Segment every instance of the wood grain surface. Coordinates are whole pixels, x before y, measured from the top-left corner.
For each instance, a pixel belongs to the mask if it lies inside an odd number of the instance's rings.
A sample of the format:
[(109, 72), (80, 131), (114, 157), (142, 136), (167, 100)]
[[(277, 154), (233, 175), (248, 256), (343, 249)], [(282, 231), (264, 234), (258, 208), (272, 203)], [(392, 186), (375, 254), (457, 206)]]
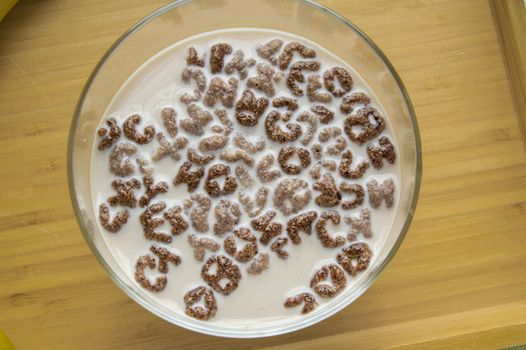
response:
[(355, 22), (382, 48), (402, 76), (416, 109), (423, 142), (424, 178), (416, 217), (399, 252), (374, 285), (360, 299), (330, 319), (295, 333), (266, 339), (236, 340), (200, 335), (174, 326), (143, 310), (114, 285), (85, 244), (74, 217), (67, 192), (66, 141), (75, 103), (90, 72), (108, 47), (133, 23), (168, 1), (164, 0), (21, 0), (0, 24), (0, 216), (0, 326), (19, 349), (280, 349), (442, 348), (473, 349), (498, 348), (526, 342), (526, 160), (489, 4), (482, 0), (403, 0), (397, 1), (327, 0), (321, 2)]
[(507, 69), (508, 77), (510, 81), (512, 89), (512, 93), (517, 111), (525, 149), (526, 149), (526, 1), (522, 0), (492, 0), (490, 3), (495, 20)]

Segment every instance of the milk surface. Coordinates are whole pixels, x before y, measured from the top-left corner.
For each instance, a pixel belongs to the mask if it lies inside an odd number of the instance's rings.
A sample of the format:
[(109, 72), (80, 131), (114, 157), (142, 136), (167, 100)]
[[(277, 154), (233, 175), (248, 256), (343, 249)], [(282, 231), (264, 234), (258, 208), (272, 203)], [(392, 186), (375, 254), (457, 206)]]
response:
[[(152, 124), (170, 138), (162, 124), (161, 111), (164, 107), (173, 107), (177, 112), (178, 122), (186, 115), (186, 106), (179, 101), (181, 95), (192, 91), (196, 85), (183, 83), (181, 73), (186, 66), (187, 49), (191, 46), (195, 47), (200, 56), (206, 52), (206, 66), (203, 70), (209, 83), (212, 77), (209, 67), (210, 48), (214, 43), (224, 42), (245, 52), (245, 58), (253, 58), (260, 62), (269, 63), (258, 57), (256, 47), (278, 37), (286, 43), (296, 41), (316, 50), (316, 60), (321, 62), (320, 76), (327, 68), (338, 66), (346, 68), (352, 75), (354, 82), (352, 92), (364, 91), (371, 99), (371, 105), (381, 112), (387, 125), (380, 136), (387, 136), (398, 150), (388, 116), (367, 84), (352, 67), (317, 44), (289, 33), (258, 29), (239, 28), (205, 33), (174, 44), (150, 59), (133, 74), (114, 97), (101, 121), (101, 128), (107, 118), (114, 117), (121, 125), (131, 114), (139, 114), (143, 119), (137, 130), (142, 131), (144, 126)], [(279, 259), (268, 247), (259, 246), (270, 253), (270, 269), (259, 275), (250, 275), (245, 271), (249, 264), (235, 263), (241, 268), (242, 278), (237, 289), (229, 296), (215, 295), (218, 302), (218, 310), (215, 317), (205, 322), (229, 325), (244, 325), (280, 322), (286, 319), (304, 317), (300, 313), (301, 307), (287, 309), (282, 305), (286, 298), (302, 291), (314, 293), (308, 286), (315, 270), (325, 263), (335, 263), (335, 256), (341, 249), (323, 248), (313, 229), (313, 235), (300, 234), (302, 241), (301, 245), (288, 244), (285, 249), (289, 252), (289, 259)], [(191, 227), (181, 235), (175, 236), (169, 245), (147, 240), (138, 218), (145, 209), (138, 206), (130, 211), (128, 222), (117, 234), (109, 233), (97, 222), (105, 240), (122, 269), (127, 272), (137, 289), (162, 305), (167, 313), (185, 315), (184, 294), (197, 286), (207, 284), (199, 277), (204, 263), (196, 261), (186, 236), (195, 232)], [(345, 234), (349, 230), (342, 217), (360, 214), (361, 209), (370, 207), (373, 236), (367, 240), (360, 234), (358, 241), (366, 242), (373, 251), (372, 266), (377, 252), (381, 248), (390, 232), (397, 210), (400, 169), (398, 160), (392, 165), (385, 161), (382, 169), (378, 170), (371, 166), (360, 180), (343, 179), (337, 171), (331, 173), (338, 184), (343, 181), (361, 184), (366, 189), (365, 183), (372, 177), (377, 179), (392, 178), (397, 186), (394, 206), (387, 209), (384, 202), (378, 210), (371, 208), (366, 194), (364, 204), (352, 210), (337, 209), (343, 219), (339, 226), (327, 225), (329, 232)], [(161, 293), (153, 293), (145, 290), (134, 281), (135, 264), (139, 256), (148, 254), (151, 244), (165, 247), (181, 256), (182, 263), (169, 269), (167, 286)], [(146, 145), (136, 145), (139, 153), (153, 165), (155, 182), (164, 181), (169, 184), (168, 192), (157, 196), (150, 203), (166, 202), (167, 208), (177, 205), (183, 206), (184, 199), (190, 197), (185, 183), (174, 187), (172, 183), (180, 165), (186, 160), (186, 149), (181, 153), (182, 159), (177, 162), (168, 157), (154, 163), (151, 158), (159, 145), (156, 139)], [(95, 208), (115, 194), (111, 187), (111, 181), (118, 178), (109, 169), (109, 149), (101, 152), (96, 149), (98, 138), (94, 135), (96, 139), (91, 164), (91, 182), (93, 206)], [(255, 127), (247, 128), (236, 122), (233, 108), (226, 110), (235, 127), (226, 148), (234, 148), (232, 136), (237, 130), (248, 136), (251, 141), (264, 140), (266, 144), (265, 150), (254, 155), (256, 162), (271, 151), (276, 159), (273, 168), (279, 168), (276, 157), (283, 146), (266, 138), (263, 119), (273, 108), (269, 98), (269, 106)], [(249, 192), (252, 196), (261, 185), (271, 189), (264, 212), (273, 208), (272, 194), (279, 181), (289, 176), (285, 174), (271, 183), (259, 184), (255, 166), (249, 168), (241, 162), (230, 164), (220, 160), (217, 152), (216, 159), (207, 165), (222, 163), (230, 165), (233, 174), (235, 165), (240, 164), (247, 168), (258, 184)], [(227, 255), (222, 248), (223, 239), (214, 235), (212, 228), (215, 221), (213, 209), (217, 202), (225, 198), (237, 201), (239, 191), (244, 188), (239, 184), (234, 194), (212, 198), (212, 208), (209, 213), (210, 232), (196, 234), (215, 238), (222, 246), (216, 254)], [(312, 105), (306, 95), (300, 98), (292, 95), (283, 80), (278, 84), (274, 84), (276, 91), (275, 97), (284, 96), (296, 98), (300, 107), (293, 115), (309, 110)], [(317, 133), (325, 126), (337, 126), (342, 128), (346, 117), (339, 109), (341, 98), (333, 98), (333, 102), (324, 105), (335, 112), (335, 118), (327, 125), (319, 124)], [(367, 159), (366, 146), (372, 142), (377, 143), (377, 138), (362, 145), (351, 142), (343, 133), (354, 156), (353, 166)], [(205, 127), (206, 133), (201, 137), (190, 135), (180, 128), (178, 136), (183, 135), (189, 139), (189, 147), (196, 148), (202, 138), (211, 135), (210, 125), (222, 125), (215, 119)], [(344, 296), (343, 292), (331, 299), (317, 298), (320, 304), (314, 312), (318, 312), (335, 300)], [(320, 193), (313, 191), (310, 205), (301, 211), (314, 210), (321, 212), (327, 210), (316, 205), (313, 199)], [(244, 211), (237, 227), (250, 227), (250, 219)], [(277, 215), (274, 220), (283, 224), (283, 237), (288, 219), (277, 210)], [(298, 177), (309, 182), (311, 187), (315, 183), (305, 168)], [(354, 278), (347, 275), (347, 289), (360, 281), (360, 275)], [(309, 149), (317, 141), (317, 134), (307, 147), (303, 146), (298, 139), (293, 145)], [(155, 230), (169, 233), (172, 227), (166, 222)], [(246, 79), (239, 82), (236, 101), (245, 88)], [(146, 275), (152, 279), (158, 275), (158, 271), (146, 269)], [(202, 189), (206, 175), (194, 193), (207, 193)], [(248, 77), (256, 76), (256, 66), (248, 69)], [(125, 179), (135, 178), (142, 179), (137, 167), (135, 173)], [(122, 207), (110, 207), (111, 217)], [(257, 98), (265, 96), (262, 92), (252, 89)], [(334, 159), (339, 165), (339, 158), (325, 155), (323, 159)], [(138, 198), (143, 192), (143, 186), (136, 193)], [(230, 77), (223, 73), (221, 77), (226, 81)], [(342, 193), (343, 199), (351, 199), (349, 195)], [(214, 254), (208, 251), (204, 261)], [(127, 141), (123, 134), (119, 141)], [(294, 60), (301, 59), (296, 52)], [(312, 158), (311, 168), (317, 161)], [(252, 231), (259, 238), (260, 233)], [(304, 128), (308, 124), (300, 123)]]

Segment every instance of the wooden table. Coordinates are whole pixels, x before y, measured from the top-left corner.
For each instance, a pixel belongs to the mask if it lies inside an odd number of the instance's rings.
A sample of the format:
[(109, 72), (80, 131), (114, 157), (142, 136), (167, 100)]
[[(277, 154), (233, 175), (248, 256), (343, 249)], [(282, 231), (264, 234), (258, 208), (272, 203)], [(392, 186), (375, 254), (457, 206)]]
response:
[(382, 48), (402, 76), (415, 107), (423, 140), (424, 178), (416, 217), (398, 254), (373, 287), (350, 307), (322, 323), (292, 334), (261, 340), (231, 340), (197, 334), (166, 323), (134, 303), (109, 278), (88, 249), (73, 216), (66, 185), (66, 140), (75, 104), (86, 79), (103, 53), (129, 26), (168, 0), (71, 0), (21, 1), (0, 25), (0, 188), (3, 199), (0, 206), (0, 326), (20, 349), (244, 349), (397, 348), (494, 348), (526, 343), (526, 162), (490, 8), (485, 0), (321, 1), (357, 24)]

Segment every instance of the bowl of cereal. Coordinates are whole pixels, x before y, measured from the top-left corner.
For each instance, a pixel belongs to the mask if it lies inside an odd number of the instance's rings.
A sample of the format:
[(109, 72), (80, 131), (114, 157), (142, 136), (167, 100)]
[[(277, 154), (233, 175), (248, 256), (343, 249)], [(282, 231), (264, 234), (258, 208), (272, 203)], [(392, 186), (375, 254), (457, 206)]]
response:
[(407, 92), (392, 65), (371, 40), (348, 20), (312, 1), (295, 0), (275, 1), (196, 0), (175, 2), (147, 16), (124, 34), (100, 60), (80, 96), (71, 127), (68, 152), (69, 182), (73, 207), (86, 242), (115, 283), (144, 308), (178, 326), (210, 335), (244, 338), (269, 336), (290, 332), (312, 325), (343, 309), (365, 292), (397, 251), (409, 227), (416, 206), (421, 176), (421, 154), (417, 123)]

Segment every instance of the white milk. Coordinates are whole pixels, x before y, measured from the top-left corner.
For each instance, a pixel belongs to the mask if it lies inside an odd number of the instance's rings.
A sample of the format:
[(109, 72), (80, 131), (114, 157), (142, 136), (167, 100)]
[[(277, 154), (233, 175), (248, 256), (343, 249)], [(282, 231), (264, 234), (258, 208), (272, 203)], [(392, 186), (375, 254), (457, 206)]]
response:
[[(183, 83), (180, 76), (185, 66), (188, 46), (196, 47), (199, 56), (206, 52), (206, 64), (207, 84), (211, 78), (209, 67), (210, 46), (223, 41), (245, 52), (245, 58), (252, 57), (259, 61), (268, 63), (257, 56), (256, 47), (274, 38), (280, 38), (285, 42), (298, 41), (315, 50), (322, 65), (318, 75), (334, 65), (344, 67), (351, 72), (354, 82), (353, 92), (364, 91), (371, 99), (371, 105), (378, 109), (386, 121), (386, 127), (382, 134), (388, 136), (398, 150), (388, 117), (374, 94), (352, 67), (320, 46), (303, 38), (283, 32), (241, 28), (205, 33), (174, 44), (150, 59), (133, 74), (113, 99), (101, 121), (101, 127), (108, 117), (115, 117), (120, 125), (131, 114), (140, 113), (142, 120), (139, 131), (146, 125), (152, 124), (169, 138), (160, 117), (162, 107), (170, 106), (176, 109), (178, 122), (186, 115), (186, 106), (178, 101), (183, 92), (192, 92), (194, 86)], [(287, 309), (283, 307), (283, 300), (299, 291), (313, 292), (308, 286), (314, 270), (324, 263), (335, 262), (335, 256), (341, 250), (324, 248), (314, 233), (310, 236), (300, 233), (303, 242), (299, 245), (288, 244), (285, 249), (290, 253), (287, 260), (280, 259), (270, 251), (270, 244), (263, 248), (271, 253), (270, 269), (259, 275), (251, 275), (246, 272), (247, 264), (237, 263), (243, 275), (237, 289), (228, 298), (214, 292), (218, 302), (218, 311), (215, 317), (206, 322), (230, 325), (282, 321), (286, 318), (301, 317), (301, 307)], [(130, 279), (134, 281), (134, 266), (139, 256), (148, 254), (150, 245), (164, 246), (182, 256), (182, 263), (176, 267), (170, 264), (167, 287), (160, 293), (150, 293), (137, 284), (138, 289), (163, 305), (168, 313), (184, 314), (183, 294), (199, 285), (207, 285), (200, 277), (202, 263), (195, 260), (191, 249), (187, 242), (187, 235), (194, 232), (191, 227), (185, 233), (173, 237), (172, 243), (167, 245), (145, 239), (139, 217), (144, 208), (129, 209), (131, 215), (127, 224), (116, 234), (109, 233), (98, 223), (107, 243), (124, 271), (128, 271)], [(186, 148), (178, 162), (167, 157), (154, 164), (154, 180), (169, 183), (169, 191), (154, 198), (150, 204), (163, 201), (170, 207), (176, 204), (181, 205), (188, 195), (185, 184), (173, 186), (172, 181), (186, 156)], [(93, 207), (96, 208), (114, 194), (109, 183), (117, 177), (109, 171), (108, 151), (98, 152), (96, 139), (91, 166), (91, 183), (93, 195)], [(370, 240), (358, 235), (358, 241), (366, 241), (374, 252), (379, 251), (391, 229), (398, 204), (398, 192), (395, 193), (395, 206), (386, 210), (384, 202), (379, 209), (371, 209), (373, 236)], [(265, 140), (267, 149), (255, 155), (256, 160), (271, 151), (276, 157), (282, 145), (267, 140), (263, 125), (266, 114), (273, 109), (271, 103), (255, 128), (248, 128), (238, 125), (232, 108), (227, 111), (236, 129), (256, 140)], [(393, 166), (385, 161), (380, 172), (371, 166), (360, 180), (342, 179), (337, 171), (332, 173), (338, 185), (342, 181), (364, 184), (371, 176), (382, 179), (391, 176), (398, 188), (400, 171), (398, 159)], [(339, 111), (340, 98), (333, 98), (333, 103), (324, 105), (335, 112), (335, 119), (328, 125), (318, 124), (318, 132), (325, 126), (343, 126), (345, 115)], [(360, 146), (345, 138), (354, 156), (353, 166), (363, 159), (367, 159), (366, 144)], [(367, 194), (364, 204), (356, 209), (345, 211), (338, 207), (343, 223), (334, 232), (347, 233), (343, 215), (358, 215), (361, 209), (369, 206)], [(210, 232), (197, 235), (213, 237), (222, 244), (222, 239), (214, 236), (212, 229), (214, 223), (213, 210), (216, 203), (225, 197), (213, 198), (209, 218)], [(149, 159), (159, 145), (155, 139), (149, 145), (136, 145), (141, 154)], [(262, 185), (271, 189), (266, 208), (273, 208), (272, 194), (279, 181), (288, 175), (283, 174), (278, 180)], [(275, 85), (276, 95), (293, 97), (283, 81)], [(189, 138), (191, 147), (196, 147), (201, 137), (190, 136), (179, 127), (179, 134)], [(317, 298), (320, 304), (315, 313), (345, 293), (341, 293), (332, 299)], [(300, 108), (294, 115), (311, 107), (305, 95), (299, 99)], [(318, 192), (313, 191), (311, 203), (302, 212), (311, 209), (322, 211), (313, 201)], [(250, 227), (248, 216), (244, 213), (238, 226)], [(352, 278), (347, 275), (347, 288), (358, 282), (360, 277)], [(239, 98), (246, 85), (247, 78), (240, 82), (237, 92)], [(166, 222), (155, 230), (169, 233), (171, 228)], [(314, 183), (306, 169), (298, 177)], [(286, 220), (278, 210), (275, 220), (286, 226)], [(203, 189), (206, 173), (195, 193), (206, 193)], [(239, 183), (236, 193), (226, 198), (236, 201), (241, 187)], [(153, 279), (159, 272), (146, 269), (146, 274)], [(249, 69), (248, 77), (256, 76), (255, 65)], [(110, 208), (111, 218), (121, 207)], [(249, 171), (258, 182), (254, 166)], [(209, 165), (223, 162), (217, 157)], [(206, 128), (220, 122), (215, 118)], [(252, 89), (258, 98), (265, 95)], [(137, 167), (134, 176), (142, 179)], [(138, 198), (143, 192), (143, 187), (136, 193)], [(317, 134), (307, 148), (317, 141)], [(234, 147), (231, 139), (226, 147)], [(259, 182), (250, 193), (261, 186)], [(213, 254), (208, 251), (205, 260)], [(124, 134), (119, 141), (126, 141)], [(280, 168), (276, 161), (273, 168)], [(222, 247), (218, 254), (225, 254)], [(311, 166), (317, 162), (312, 158)], [(304, 147), (296, 140), (297, 146)], [(258, 238), (261, 233), (254, 232)], [(239, 78), (236, 71), (233, 76)], [(344, 200), (348, 196), (342, 193)]]

